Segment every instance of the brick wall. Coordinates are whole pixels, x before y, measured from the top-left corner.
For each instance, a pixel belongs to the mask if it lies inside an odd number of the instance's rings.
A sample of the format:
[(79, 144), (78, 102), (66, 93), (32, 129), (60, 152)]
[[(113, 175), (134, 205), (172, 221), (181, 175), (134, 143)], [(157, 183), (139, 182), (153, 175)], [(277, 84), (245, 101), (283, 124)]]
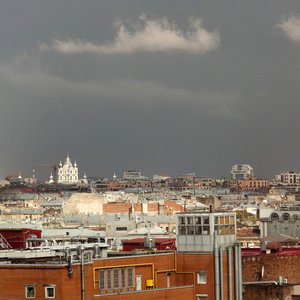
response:
[[(290, 255), (271, 254), (267, 255), (242, 257), (243, 278), (243, 282), (270, 281), (276, 281), (278, 284), (278, 277), (287, 278), (288, 284), (299, 283), (300, 281), (300, 255)], [(244, 299), (291, 299), (291, 295), (293, 294), (293, 286), (289, 286), (284, 284), (280, 286), (275, 284), (265, 286), (265, 284), (249, 285), (244, 285), (244, 290), (245, 292)]]

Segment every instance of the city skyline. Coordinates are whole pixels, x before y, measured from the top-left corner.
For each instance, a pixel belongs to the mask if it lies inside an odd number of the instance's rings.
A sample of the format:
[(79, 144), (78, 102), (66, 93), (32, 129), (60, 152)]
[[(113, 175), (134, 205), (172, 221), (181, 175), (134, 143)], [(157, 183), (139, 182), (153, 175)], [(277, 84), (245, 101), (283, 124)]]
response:
[[(69, 152), (72, 159), (76, 159), (80, 170), (87, 172), (88, 176), (100, 176), (137, 169), (147, 176), (164, 173), (172, 177), (187, 172), (194, 172), (200, 177), (229, 178), (231, 167), (240, 162), (251, 165), (259, 178), (271, 178), (285, 170), (300, 171), (300, 165), (297, 159), (299, 127), (296, 122), (300, 108), (299, 99), (300, 3), (292, 1), (252, 1), (245, 4), (235, 0), (210, 2), (202, 1), (127, 1), (53, 1), (45, 3), (34, 0), (4, 2), (0, 11), (1, 36), (0, 55), (0, 123), (1, 129), (0, 178), (22, 171), (28, 178), (38, 163), (55, 164)], [(36, 168), (37, 177), (49, 178), (50, 169)]]

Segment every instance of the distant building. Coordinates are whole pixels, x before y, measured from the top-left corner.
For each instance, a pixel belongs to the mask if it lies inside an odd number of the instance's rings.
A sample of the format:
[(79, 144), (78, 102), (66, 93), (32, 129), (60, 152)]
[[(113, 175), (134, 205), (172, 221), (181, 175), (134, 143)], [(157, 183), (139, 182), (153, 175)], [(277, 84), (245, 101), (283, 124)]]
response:
[(132, 170), (130, 171), (124, 172), (123, 175), (123, 180), (130, 180), (128, 181), (134, 180), (136, 181), (147, 180), (148, 178), (144, 176), (142, 176), (140, 171)]
[(69, 153), (66, 158), (63, 166), (61, 162), (60, 162), (59, 166), (60, 166), (58, 173), (58, 180), (57, 182), (61, 184), (74, 184), (78, 183), (78, 169), (76, 161), (75, 162), (73, 166), (69, 157)]
[(254, 175), (254, 171), (252, 167), (250, 165), (246, 164), (237, 164), (233, 166), (231, 172), (231, 179), (235, 180), (238, 179), (243, 179), (247, 177), (253, 177)]
[(192, 180), (196, 177), (195, 172), (191, 172), (193, 173), (184, 173), (179, 175), (180, 180), (181, 179)]
[(153, 175), (153, 182), (157, 182), (166, 181), (170, 179), (170, 177), (165, 175)]
[(262, 188), (269, 188), (269, 179), (258, 179), (255, 177), (246, 177), (246, 178), (239, 180), (238, 181), (238, 187), (240, 190), (247, 191), (256, 191)]
[(276, 177), (275, 177), (277, 182), (281, 182), (287, 184), (293, 185), (294, 184), (300, 184), (300, 173), (295, 172), (291, 171), (284, 171), (283, 173), (282, 171), (280, 175), (276, 175)]
[(37, 180), (35, 176), (35, 169), (33, 166), (33, 176), (29, 178), (25, 178), (24, 180), (26, 184), (35, 185), (37, 184)]

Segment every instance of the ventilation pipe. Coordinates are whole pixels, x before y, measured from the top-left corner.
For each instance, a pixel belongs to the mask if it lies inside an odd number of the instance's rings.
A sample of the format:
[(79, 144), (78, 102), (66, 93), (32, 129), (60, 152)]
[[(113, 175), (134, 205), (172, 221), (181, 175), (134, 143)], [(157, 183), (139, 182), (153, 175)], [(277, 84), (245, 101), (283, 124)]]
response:
[(220, 270), (220, 299), (222, 300), (224, 299), (223, 284), (223, 253), (222, 246), (220, 246), (219, 249), (219, 254)]
[(100, 257), (99, 256), (99, 246), (98, 245), (94, 245), (93, 248), (93, 252), (94, 258)]
[(241, 300), (243, 299), (242, 282), (242, 264), (241, 247), (241, 243), (238, 243), (238, 254), (239, 270), (239, 299)]
[(80, 246), (82, 247), (79, 247), (81, 256), (81, 288), (82, 296), (82, 300), (85, 300), (85, 278), (84, 261), (84, 248), (85, 250), (84, 246)]
[(219, 274), (219, 259), (218, 246), (217, 235), (217, 231), (214, 231), (214, 262), (215, 280), (215, 300), (220, 300), (220, 291)]
[(232, 300), (232, 248), (230, 247), (227, 248), (228, 252), (228, 299), (231, 300)]
[(53, 239), (34, 238), (29, 238), (27, 239), (26, 240), (26, 248), (32, 247), (32, 245), (35, 241), (36, 244), (38, 242), (43, 243), (44, 241), (45, 245), (46, 246), (35, 246), (38, 247), (49, 247), (49, 243), (48, 243), (49, 241), (52, 242), (53, 247), (54, 246), (56, 245), (56, 241)]
[(235, 243), (234, 248), (235, 264), (234, 262), (235, 270), (235, 299), (239, 300), (239, 281), (238, 283), (239, 279), (238, 272), (239, 272), (238, 267), (238, 247), (237, 243)]

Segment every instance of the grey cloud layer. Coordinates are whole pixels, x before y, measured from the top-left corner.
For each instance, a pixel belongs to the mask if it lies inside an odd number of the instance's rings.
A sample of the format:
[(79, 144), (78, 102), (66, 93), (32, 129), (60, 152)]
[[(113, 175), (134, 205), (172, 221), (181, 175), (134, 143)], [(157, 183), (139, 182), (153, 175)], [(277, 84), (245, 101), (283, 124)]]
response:
[[(241, 2), (233, 0), (212, 2), (208, 1), (148, 1), (149, 6), (145, 7), (145, 1), (105, 1), (84, 2), (75, 0), (69, 2), (50, 1), (37, 5), (35, 0), (25, 2), (8, 2), (8, 10), (0, 10), (1, 39), (0, 54), (0, 136), (1, 142), (0, 175), (15, 174), (20, 170), (28, 177), (35, 163), (58, 163), (69, 151), (72, 158), (77, 160), (82, 175), (85, 169), (88, 175), (111, 176), (115, 170), (118, 176), (127, 169), (139, 169), (146, 175), (165, 173), (173, 177), (182, 172), (196, 172), (198, 176), (228, 177), (231, 166), (240, 161), (250, 163), (259, 177), (270, 177), (284, 169), (299, 171), (298, 153), (300, 128), (298, 124), (300, 87), (299, 46), (274, 33), (274, 26), (297, 42), (300, 2), (275, 0)], [(50, 175), (50, 169), (36, 168), (37, 176), (44, 174), (44, 179)], [(293, 18), (280, 19), (290, 12), (295, 14)], [(121, 20), (115, 27), (111, 26), (117, 18)], [(150, 13), (145, 17), (139, 18), (146, 10)]]

